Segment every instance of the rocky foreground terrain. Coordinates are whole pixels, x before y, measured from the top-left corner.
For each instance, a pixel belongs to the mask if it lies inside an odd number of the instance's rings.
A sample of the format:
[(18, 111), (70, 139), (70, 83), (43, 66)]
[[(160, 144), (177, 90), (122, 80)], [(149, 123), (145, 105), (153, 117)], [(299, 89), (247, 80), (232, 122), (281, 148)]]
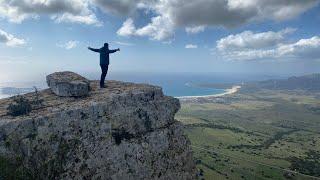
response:
[(13, 98), (0, 100), (0, 179), (139, 179), (194, 179), (196, 174), (189, 141), (183, 134), (180, 124), (174, 118), (175, 113), (180, 109), (179, 101), (171, 97), (164, 96), (161, 88), (148, 85), (109, 81), (106, 89), (100, 89), (97, 81), (90, 81), (87, 94), (80, 97), (60, 97), (50, 89), (24, 95), (28, 99), (41, 98), (41, 104), (32, 108), (31, 112), (25, 115), (15, 116), (8, 115), (8, 106), (12, 103)]

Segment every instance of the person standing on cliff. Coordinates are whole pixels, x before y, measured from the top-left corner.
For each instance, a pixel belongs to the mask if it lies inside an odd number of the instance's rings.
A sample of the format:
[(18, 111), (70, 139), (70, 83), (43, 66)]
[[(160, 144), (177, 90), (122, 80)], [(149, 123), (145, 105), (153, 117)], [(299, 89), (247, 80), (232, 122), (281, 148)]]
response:
[(114, 52), (120, 51), (119, 47), (118, 49), (110, 50), (109, 48), (109, 44), (107, 43), (105, 43), (103, 47), (99, 49), (95, 49), (90, 47), (88, 47), (88, 49), (94, 52), (100, 53), (100, 65), (102, 72), (101, 74), (100, 85), (101, 88), (106, 88), (104, 82), (105, 84), (105, 79), (108, 72), (109, 62), (109, 54), (116, 53)]

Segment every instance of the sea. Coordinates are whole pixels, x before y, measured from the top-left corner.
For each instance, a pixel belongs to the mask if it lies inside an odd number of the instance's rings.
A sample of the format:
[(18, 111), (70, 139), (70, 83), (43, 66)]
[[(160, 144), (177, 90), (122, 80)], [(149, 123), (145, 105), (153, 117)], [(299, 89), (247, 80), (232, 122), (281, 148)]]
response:
[[(265, 80), (275, 78), (279, 78), (275, 76), (251, 74), (240, 74), (218, 73), (125, 73), (115, 72), (108, 75), (107, 79), (111, 80), (115, 80), (138, 83), (143, 83), (150, 84), (162, 87), (163, 90), (166, 95), (177, 97), (188, 96), (203, 96), (219, 94), (224, 93), (226, 89), (215, 88), (209, 87), (204, 86), (204, 84), (239, 84), (244, 82)], [(47, 88), (45, 78), (35, 81), (28, 81), (0, 82), (0, 99), (9, 97), (34, 91), (36, 87), (39, 90)], [(79, 73), (87, 78), (92, 80), (99, 79), (99, 73)]]

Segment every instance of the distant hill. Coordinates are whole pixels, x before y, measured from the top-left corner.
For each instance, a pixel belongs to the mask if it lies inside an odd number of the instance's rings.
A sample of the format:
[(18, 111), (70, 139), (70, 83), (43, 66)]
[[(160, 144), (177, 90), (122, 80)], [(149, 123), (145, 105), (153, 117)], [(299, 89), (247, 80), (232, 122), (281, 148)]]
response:
[(246, 84), (250, 87), (254, 86), (258, 88), (270, 89), (283, 90), (297, 90), (297, 89), (313, 91), (319, 91), (320, 89), (320, 73), (316, 74), (314, 74), (296, 77), (296, 76), (285, 79), (280, 80), (275, 79), (257, 82), (250, 83)]

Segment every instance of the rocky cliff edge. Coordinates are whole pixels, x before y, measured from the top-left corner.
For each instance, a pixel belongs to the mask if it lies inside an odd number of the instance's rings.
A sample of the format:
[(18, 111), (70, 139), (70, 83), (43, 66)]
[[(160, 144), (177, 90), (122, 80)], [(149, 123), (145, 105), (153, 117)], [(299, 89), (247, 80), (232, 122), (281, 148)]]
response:
[(36, 93), (30, 93), (22, 96), (30, 100), (36, 96), (41, 98), (41, 105), (33, 109), (29, 114), (15, 117), (8, 114), (7, 108), (14, 98), (0, 100), (0, 179), (12, 178), (17, 179), (151, 179), (194, 179), (196, 174), (189, 141), (183, 134), (180, 124), (173, 117), (180, 107), (179, 100), (164, 95), (161, 88), (144, 84), (137, 84), (114, 81), (107, 81), (107, 89), (100, 89), (97, 81), (90, 81), (90, 90), (85, 97), (58, 97), (50, 88)]

